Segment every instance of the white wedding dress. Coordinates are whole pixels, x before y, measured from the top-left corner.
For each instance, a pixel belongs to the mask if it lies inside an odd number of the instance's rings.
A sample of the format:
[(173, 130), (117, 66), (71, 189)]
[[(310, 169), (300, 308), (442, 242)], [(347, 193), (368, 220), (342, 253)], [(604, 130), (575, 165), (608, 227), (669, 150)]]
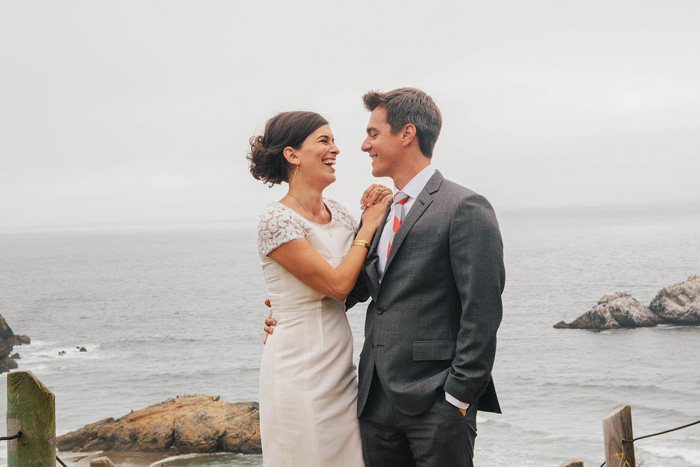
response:
[(345, 208), (334, 200), (324, 199), (332, 217), (331, 222), (324, 225), (314, 224), (281, 203), (273, 203), (264, 211), (259, 224), (258, 248), (273, 313), (277, 326), (264, 347), (260, 375), (260, 423), (264, 465), (268, 467), (333, 466), (351, 467), (364, 465), (356, 410), (357, 376), (352, 360), (353, 340), (345, 312), (345, 305), (311, 289), (267, 256), (272, 251), (283, 244), (297, 238), (305, 238), (318, 253), (334, 267), (338, 266), (348, 252), (356, 231), (356, 223)]

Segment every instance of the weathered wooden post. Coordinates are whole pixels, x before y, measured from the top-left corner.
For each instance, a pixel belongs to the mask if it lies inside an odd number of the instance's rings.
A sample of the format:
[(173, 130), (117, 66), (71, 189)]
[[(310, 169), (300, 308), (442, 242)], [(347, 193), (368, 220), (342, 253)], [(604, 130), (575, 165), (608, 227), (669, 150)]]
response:
[(23, 436), (8, 442), (8, 467), (24, 467), (28, 466), (55, 467), (56, 459), (55, 397), (30, 371), (10, 372), (7, 376), (7, 432), (9, 436), (21, 431)]
[(584, 462), (579, 460), (575, 460), (571, 459), (566, 461), (559, 466), (560, 467), (584, 467)]
[(605, 455), (606, 467), (636, 467), (636, 463), (633, 443), (623, 442), (623, 440), (633, 440), (633, 434), (631, 408), (629, 405), (619, 405), (606, 414), (603, 420), (603, 426), (605, 449)]

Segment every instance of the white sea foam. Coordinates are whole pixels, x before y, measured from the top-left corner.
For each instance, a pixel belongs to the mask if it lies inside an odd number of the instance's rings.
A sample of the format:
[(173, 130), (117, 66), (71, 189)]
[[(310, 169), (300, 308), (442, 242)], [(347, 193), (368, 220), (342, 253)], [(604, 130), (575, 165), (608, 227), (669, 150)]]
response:
[(152, 463), (149, 467), (160, 467), (160, 465), (172, 462), (183, 460), (200, 458), (204, 457), (225, 456), (229, 456), (233, 453), (209, 453), (205, 454), (199, 453), (191, 453), (193, 454), (188, 454), (169, 457)]
[(68, 360), (80, 358), (92, 360), (100, 357), (99, 351), (100, 344), (91, 344), (81, 345), (87, 350), (82, 353), (78, 347), (63, 347), (46, 344), (39, 346), (26, 347), (26, 351), (20, 351), (21, 358), (18, 362), (21, 368), (31, 369), (36, 368), (37, 363), (46, 363), (56, 359)]
[(648, 446), (639, 450), (648, 452), (660, 458), (671, 459), (675, 458), (680, 459), (694, 466), (700, 465), (700, 449), (693, 449), (681, 447), (653, 446)]

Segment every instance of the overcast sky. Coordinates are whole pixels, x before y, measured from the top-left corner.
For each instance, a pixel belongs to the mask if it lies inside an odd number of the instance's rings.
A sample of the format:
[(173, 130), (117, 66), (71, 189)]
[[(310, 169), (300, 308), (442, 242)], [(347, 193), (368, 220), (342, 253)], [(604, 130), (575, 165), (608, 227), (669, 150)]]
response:
[(360, 99), (364, 91), (419, 86), (435, 99), (443, 114), (443, 129), (432, 161), (449, 178), (484, 194), (498, 210), (544, 207), (633, 205), (700, 202), (700, 0), (621, 1), (409, 1), (298, 2), (176, 1), (50, 1), (5, 1), (0, 3), (0, 229), (64, 226), (253, 220), (267, 203), (283, 196), (283, 187), (269, 189), (249, 174), (245, 157), (248, 139), (262, 129), (266, 120), (281, 110), (316, 110), (329, 120), (341, 150), (336, 181), (326, 193), (356, 210), (360, 193), (371, 181), (369, 156), (359, 151), (368, 117)]

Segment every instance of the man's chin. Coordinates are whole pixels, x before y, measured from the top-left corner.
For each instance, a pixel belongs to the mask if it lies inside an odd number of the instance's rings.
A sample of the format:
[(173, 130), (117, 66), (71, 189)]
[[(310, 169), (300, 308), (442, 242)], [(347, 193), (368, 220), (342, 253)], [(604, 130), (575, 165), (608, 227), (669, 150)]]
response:
[(384, 175), (383, 171), (379, 168), (374, 166), (372, 168), (372, 175), (375, 177), (383, 177)]

